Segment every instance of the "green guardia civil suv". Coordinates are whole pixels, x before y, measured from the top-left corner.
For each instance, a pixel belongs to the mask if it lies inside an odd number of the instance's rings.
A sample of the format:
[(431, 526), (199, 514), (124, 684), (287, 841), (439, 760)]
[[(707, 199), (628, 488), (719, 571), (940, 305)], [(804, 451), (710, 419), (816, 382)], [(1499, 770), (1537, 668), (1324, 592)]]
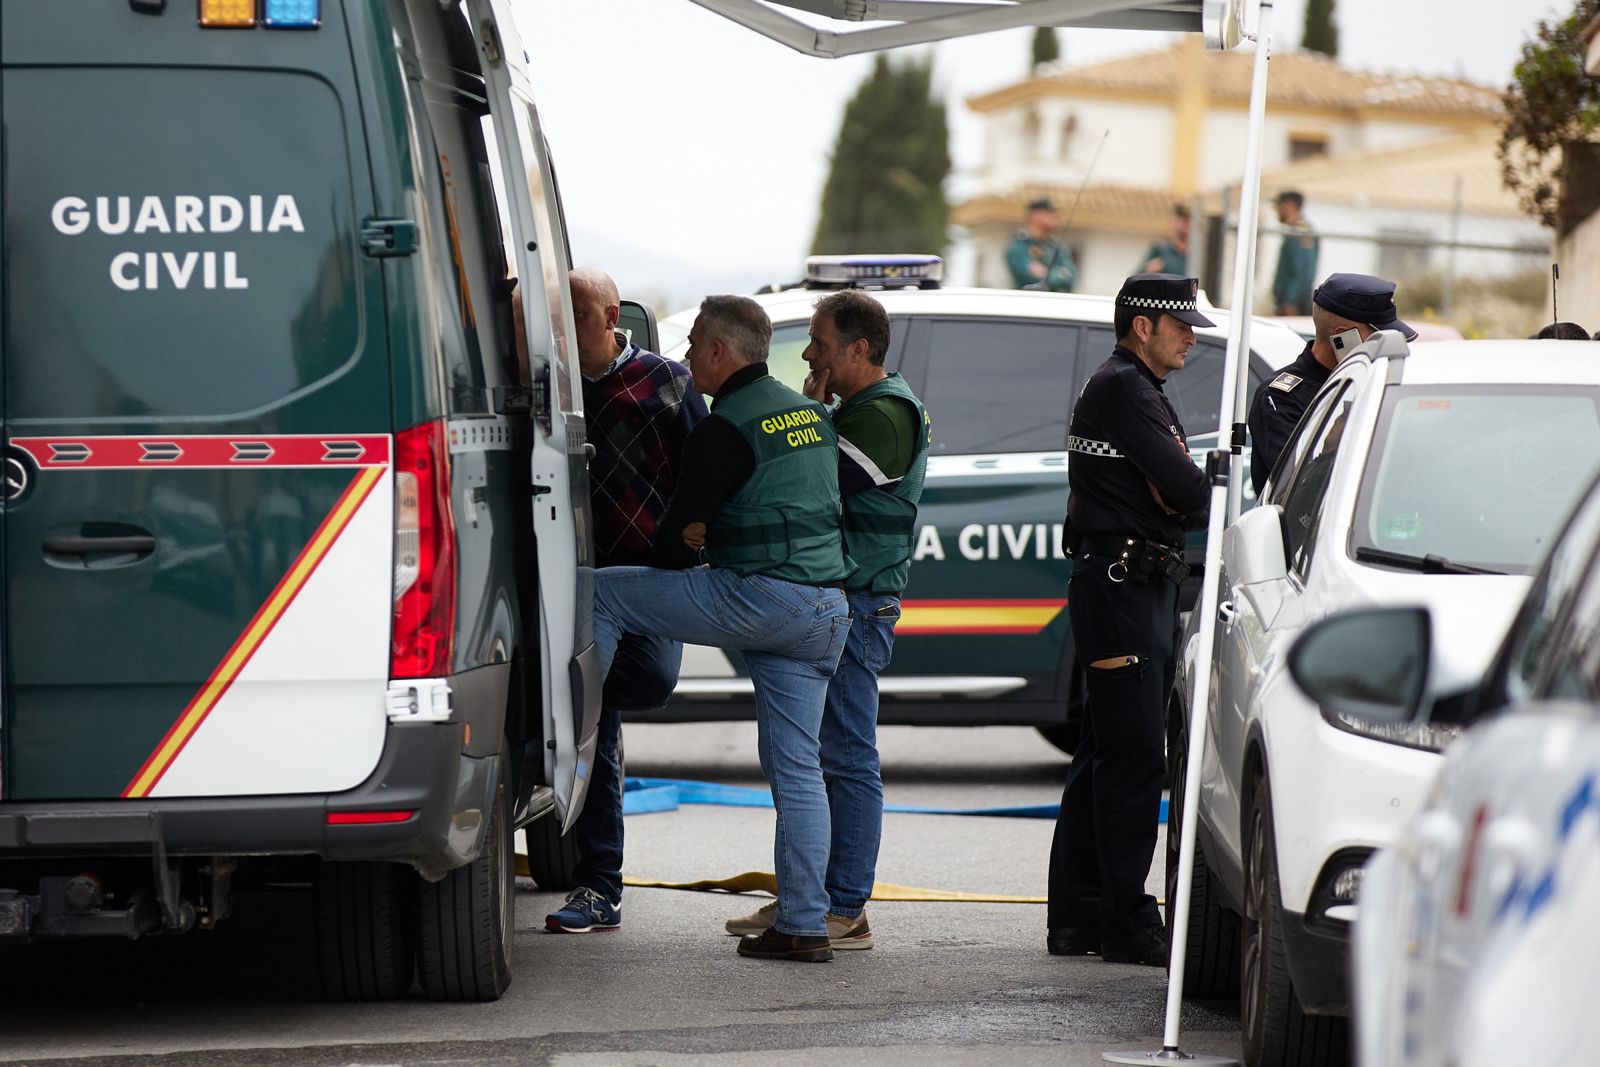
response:
[[(144, 0), (6, 0), (0, 11), (0, 288), (0, 414), (6, 474), (0, 517), (0, 943), (77, 936), (131, 937), (212, 927), (227, 915), (231, 891), (264, 883), (312, 882), (322, 975), (333, 996), (383, 999), (420, 985), (434, 999), (494, 999), (508, 984), (514, 828), (531, 823), (534, 842), (557, 840), (581, 807), (599, 707), (590, 632), (583, 427), (559, 201), (516, 35), (500, 0)], [(518, 359), (509, 275), (521, 277), (527, 357)]]
[[(931, 415), (932, 445), (919, 514), (916, 546), (892, 663), (881, 679), (881, 723), (959, 725), (1030, 724), (1063, 749), (1074, 747), (1081, 715), (1081, 672), (1073, 660), (1066, 603), (1069, 566), (1059, 546), (1067, 492), (1067, 421), (1083, 382), (1114, 348), (1112, 298), (1022, 291), (938, 288), (909, 257), (893, 257), (894, 277), (883, 277), (882, 263), (819, 258), (812, 275), (832, 274), (856, 284), (921, 286), (873, 291), (892, 318), (887, 367), (904, 375)], [(632, 716), (647, 720), (751, 718), (750, 683), (737, 653), (689, 646), (674, 699), (665, 709)], [(1207, 308), (1217, 327), (1199, 330), (1186, 366), (1165, 384), (1197, 457), (1215, 446), (1228, 313)], [(756, 296), (773, 320), (771, 370), (797, 388), (808, 370), (802, 359), (816, 289), (796, 288)], [(1256, 318), (1251, 325), (1251, 386), (1301, 352), (1303, 340), (1283, 326)], [(693, 310), (661, 320), (663, 338), (680, 338), (694, 317)], [(1197, 571), (1203, 559), (1203, 532), (1191, 539), (1189, 557)], [(1190, 600), (1198, 588), (1198, 576), (1188, 582)]]

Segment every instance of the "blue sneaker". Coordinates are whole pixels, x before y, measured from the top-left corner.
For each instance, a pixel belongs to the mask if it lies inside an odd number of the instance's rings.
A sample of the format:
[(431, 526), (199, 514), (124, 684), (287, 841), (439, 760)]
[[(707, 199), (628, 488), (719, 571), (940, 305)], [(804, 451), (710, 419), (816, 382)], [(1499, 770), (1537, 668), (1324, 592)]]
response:
[(559, 933), (582, 933), (612, 931), (619, 929), (621, 923), (620, 902), (613, 904), (592, 888), (580, 887), (571, 893), (562, 908), (546, 917), (546, 930)]

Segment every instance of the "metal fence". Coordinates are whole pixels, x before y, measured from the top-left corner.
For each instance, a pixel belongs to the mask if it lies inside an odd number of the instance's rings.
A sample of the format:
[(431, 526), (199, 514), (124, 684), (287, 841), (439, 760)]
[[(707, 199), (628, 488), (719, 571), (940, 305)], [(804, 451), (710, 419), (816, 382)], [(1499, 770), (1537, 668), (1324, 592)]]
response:
[[(1396, 282), (1398, 309), (1407, 320), (1445, 323), (1468, 337), (1526, 337), (1551, 320), (1551, 233), (1531, 218), (1484, 209), (1482, 199), (1464, 196), (1460, 177), (1431, 202), (1423, 198), (1404, 206), (1365, 203), (1357, 196), (1319, 201), (1308, 197), (1304, 213), (1319, 241), (1316, 280), (1336, 272), (1370, 273)], [(1198, 264), (1203, 287), (1219, 304), (1231, 294), (1237, 227), (1236, 210), (1219, 211), (1214, 201), (1211, 214), (1198, 213), (1191, 246), (1201, 251)], [(1278, 224), (1270, 203), (1263, 210), (1256, 254), (1255, 312), (1273, 315), (1273, 282), (1282, 240), (1291, 233)]]

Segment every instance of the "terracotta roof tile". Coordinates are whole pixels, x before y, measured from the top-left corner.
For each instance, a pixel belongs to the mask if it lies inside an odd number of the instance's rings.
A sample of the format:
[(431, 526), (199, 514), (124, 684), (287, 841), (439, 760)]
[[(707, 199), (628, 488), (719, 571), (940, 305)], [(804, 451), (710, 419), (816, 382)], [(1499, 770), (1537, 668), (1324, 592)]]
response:
[[(1381, 74), (1348, 70), (1330, 58), (1317, 53), (1287, 51), (1273, 54), (1268, 86), (1269, 106), (1345, 110), (1377, 109), (1492, 118), (1503, 111), (1499, 90), (1460, 79), (1412, 74)], [(982, 113), (1025, 98), (1069, 93), (1079, 89), (1175, 94), (1181, 83), (1182, 48), (1194, 46), (1181, 42), (1167, 49), (1117, 58), (1033, 78), (969, 99), (969, 107)], [(1208, 52), (1199, 65), (1213, 100), (1248, 101), (1253, 58), (1249, 52)]]
[(1073, 213), (1073, 201), (1079, 195), (1076, 188), (1043, 184), (1026, 184), (1003, 194), (989, 194), (972, 198), (952, 206), (951, 221), (958, 225), (969, 226), (998, 222), (1021, 226), (1029, 201), (1046, 196), (1057, 205), (1063, 220), (1072, 212), (1074, 228), (1098, 228), (1110, 224), (1118, 228), (1157, 233), (1166, 233), (1176, 198), (1166, 190), (1110, 185), (1092, 185), (1085, 187)]
[(1378, 207), (1448, 210), (1453, 204), (1455, 179), (1461, 177), (1463, 209), (1470, 214), (1521, 217), (1515, 195), (1504, 188), (1496, 152), (1498, 132), (1490, 130), (1459, 137), (1453, 137), (1395, 148), (1305, 159), (1262, 172), (1262, 197), (1268, 201), (1281, 189), (1295, 189), (1305, 194), (1309, 205), (1321, 202), (1360, 204)]

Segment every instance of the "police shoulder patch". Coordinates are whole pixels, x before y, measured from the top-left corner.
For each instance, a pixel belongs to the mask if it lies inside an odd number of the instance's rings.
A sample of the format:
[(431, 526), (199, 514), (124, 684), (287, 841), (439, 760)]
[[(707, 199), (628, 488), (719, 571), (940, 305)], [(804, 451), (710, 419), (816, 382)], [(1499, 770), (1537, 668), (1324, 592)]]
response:
[(1276, 376), (1270, 384), (1270, 388), (1286, 392), (1291, 392), (1301, 384), (1303, 380), (1300, 376), (1287, 372), (1283, 372)]

